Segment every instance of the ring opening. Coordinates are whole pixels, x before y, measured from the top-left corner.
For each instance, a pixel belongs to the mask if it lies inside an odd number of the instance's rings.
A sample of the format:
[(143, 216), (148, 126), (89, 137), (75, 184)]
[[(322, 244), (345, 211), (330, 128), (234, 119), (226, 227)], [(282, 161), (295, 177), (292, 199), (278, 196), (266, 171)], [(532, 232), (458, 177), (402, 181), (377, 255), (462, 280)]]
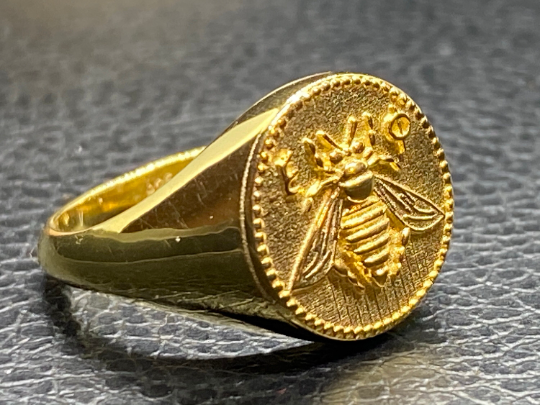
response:
[(75, 233), (85, 230), (103, 222), (121, 213), (142, 201), (164, 185), (189, 164), (204, 148), (201, 147), (173, 155), (154, 161), (98, 186), (78, 197), (56, 212), (49, 220), (48, 226), (52, 231), (64, 233)]

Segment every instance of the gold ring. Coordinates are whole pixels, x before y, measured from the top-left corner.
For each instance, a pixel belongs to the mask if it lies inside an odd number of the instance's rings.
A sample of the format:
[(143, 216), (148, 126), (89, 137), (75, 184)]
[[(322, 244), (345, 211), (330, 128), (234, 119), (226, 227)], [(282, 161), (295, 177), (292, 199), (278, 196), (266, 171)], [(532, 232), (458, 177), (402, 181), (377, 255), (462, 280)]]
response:
[(453, 219), (453, 195), (448, 165), (434, 130), (420, 108), (402, 91), (383, 80), (365, 74), (323, 73), (298, 80), (279, 88), (255, 104), (208, 146), (162, 158), (92, 189), (61, 208), (47, 221), (39, 246), (40, 261), (49, 274), (71, 285), (184, 308), (209, 310), (256, 323), (263, 319), (289, 325), (290, 329), (339, 340), (357, 340), (377, 335), (401, 321), (416, 306), (433, 284), (448, 251)]

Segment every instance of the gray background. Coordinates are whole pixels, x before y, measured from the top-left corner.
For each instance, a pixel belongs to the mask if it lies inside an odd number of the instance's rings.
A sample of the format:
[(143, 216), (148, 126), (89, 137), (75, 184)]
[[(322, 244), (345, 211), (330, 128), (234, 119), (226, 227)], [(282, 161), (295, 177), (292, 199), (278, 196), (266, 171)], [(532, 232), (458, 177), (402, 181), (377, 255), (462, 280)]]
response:
[[(540, 402), (540, 302), (539, 295), (540, 143), (538, 136), (540, 113), (540, 1), (294, 1), (232, 0), (220, 1), (64, 0), (34, 1), (2, 0), (0, 8), (0, 402), (8, 404), (398, 404), (531, 404)], [(438, 281), (412, 317), (391, 332), (358, 345), (314, 344), (277, 335), (248, 333), (141, 306), (127, 300), (64, 288), (45, 278), (35, 258), (39, 229), (55, 208), (90, 187), (164, 154), (209, 142), (248, 106), (271, 90), (298, 77), (326, 70), (367, 72), (390, 80), (411, 95), (429, 116), (448, 155), (456, 190), (456, 227), (450, 255)]]

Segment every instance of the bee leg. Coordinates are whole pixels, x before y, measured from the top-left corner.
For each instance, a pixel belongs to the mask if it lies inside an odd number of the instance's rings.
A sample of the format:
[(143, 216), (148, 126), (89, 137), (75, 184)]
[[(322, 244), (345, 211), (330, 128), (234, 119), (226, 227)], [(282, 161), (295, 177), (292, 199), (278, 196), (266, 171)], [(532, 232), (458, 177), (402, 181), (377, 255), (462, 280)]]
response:
[(401, 242), (402, 246), (406, 246), (409, 240), (410, 236), (410, 228), (406, 227), (401, 232)]
[(349, 270), (349, 268), (341, 258), (335, 258), (334, 261), (334, 267), (339, 271), (342, 273), (346, 274)]
[(388, 155), (383, 155), (373, 154), (368, 160), (368, 166), (370, 167), (374, 166), (378, 164), (384, 164), (388, 165), (395, 171), (399, 171), (400, 169), (399, 162), (395, 159), (392, 157)]
[(395, 274), (399, 273), (401, 269), (405, 254), (405, 248), (410, 238), (410, 228), (406, 227), (401, 232), (401, 242), (397, 252), (396, 269)]
[[(334, 268), (338, 271), (339, 275), (344, 277), (348, 277), (352, 283), (363, 289), (365, 288), (363, 282), (359, 280), (358, 274), (349, 267), (341, 257), (337, 257), (337, 253), (334, 262)], [(365, 279), (365, 275), (361, 272), (360, 276)], [(358, 266), (353, 266), (356, 267)]]
[(405, 256), (405, 248), (410, 238), (410, 228), (406, 227), (402, 231), (398, 233), (394, 236), (394, 240), (395, 252), (392, 259), (390, 263), (389, 274), (393, 276), (398, 274), (401, 270), (403, 261)]
[(386, 265), (385, 265), (379, 269), (375, 270), (375, 274), (370, 273), (369, 276), (372, 282), (380, 288), (382, 288), (386, 283), (386, 281), (388, 277), (388, 269)]
[(302, 212), (305, 213), (309, 212), (311, 209), (313, 205), (313, 198), (311, 197), (309, 197), (305, 199), (302, 204)]

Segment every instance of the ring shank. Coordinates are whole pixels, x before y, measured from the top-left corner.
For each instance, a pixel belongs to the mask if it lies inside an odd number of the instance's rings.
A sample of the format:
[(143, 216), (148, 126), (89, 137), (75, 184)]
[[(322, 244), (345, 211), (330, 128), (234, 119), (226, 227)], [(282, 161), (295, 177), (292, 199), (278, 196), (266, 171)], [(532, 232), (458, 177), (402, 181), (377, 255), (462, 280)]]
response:
[(280, 318), (268, 306), (255, 282), (244, 253), (238, 220), (233, 218), (220, 223), (185, 229), (148, 224), (146, 230), (115, 232), (100, 230), (100, 225), (138, 204), (167, 184), (205, 149), (197, 148), (157, 160), (100, 185), (83, 194), (58, 210), (48, 221), (41, 237), (39, 248), (39, 260), (47, 272), (52, 276), (74, 286), (190, 309), (208, 309), (233, 314), (262, 316), (268, 318)]

